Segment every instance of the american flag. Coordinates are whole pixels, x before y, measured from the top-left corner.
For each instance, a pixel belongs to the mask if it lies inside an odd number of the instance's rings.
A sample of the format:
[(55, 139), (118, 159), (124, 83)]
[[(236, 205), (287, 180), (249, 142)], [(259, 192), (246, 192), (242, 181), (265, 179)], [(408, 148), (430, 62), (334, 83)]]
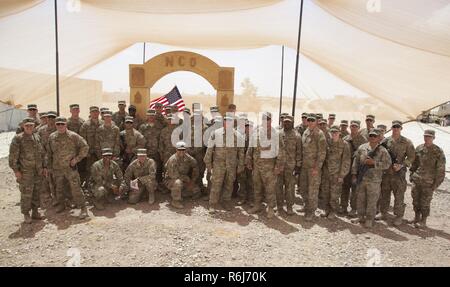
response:
[[(150, 102), (150, 106), (149, 107), (150, 109), (154, 109), (156, 103), (160, 103), (164, 106), (168, 106), (175, 105), (177, 106), (179, 111), (183, 111), (185, 108), (184, 99), (183, 101), (182, 97), (176, 85), (169, 93), (161, 97), (155, 99)], [(165, 114), (165, 110), (163, 110), (162, 113)]]

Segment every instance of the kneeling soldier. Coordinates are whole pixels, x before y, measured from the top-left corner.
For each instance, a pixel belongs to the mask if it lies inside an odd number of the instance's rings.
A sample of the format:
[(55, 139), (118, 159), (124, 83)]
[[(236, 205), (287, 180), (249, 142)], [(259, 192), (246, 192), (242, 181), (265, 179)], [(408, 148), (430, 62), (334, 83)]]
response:
[(154, 160), (147, 157), (147, 149), (137, 149), (137, 159), (132, 162), (128, 167), (125, 172), (124, 177), (124, 181), (121, 187), (123, 191), (128, 191), (128, 203), (135, 204), (139, 202), (144, 191), (148, 192), (148, 200), (149, 204), (153, 204), (155, 201), (155, 191), (156, 183), (155, 179), (156, 173), (156, 164)]
[(199, 173), (196, 160), (193, 157), (186, 153), (186, 144), (181, 141), (176, 144), (176, 153), (171, 156), (167, 161), (165, 165), (165, 183), (167, 187), (171, 192), (172, 202), (171, 200), (171, 205), (176, 208), (183, 208), (182, 199), (182, 192), (185, 188), (188, 192), (192, 192), (192, 198), (194, 199), (200, 197), (200, 189), (196, 184)]
[(102, 159), (97, 161), (92, 165), (91, 170), (91, 190), (94, 197), (94, 205), (97, 209), (102, 210), (104, 209), (104, 205), (105, 199), (110, 200), (112, 194), (119, 195), (119, 187), (123, 179), (123, 175), (121, 170), (119, 166), (116, 162), (112, 160), (113, 152), (111, 148), (102, 148)]

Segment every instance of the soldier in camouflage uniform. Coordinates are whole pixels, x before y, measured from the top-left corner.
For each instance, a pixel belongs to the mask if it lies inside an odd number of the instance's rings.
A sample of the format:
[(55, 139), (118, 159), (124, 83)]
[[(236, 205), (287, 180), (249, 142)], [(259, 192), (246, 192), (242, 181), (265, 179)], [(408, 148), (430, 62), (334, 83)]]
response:
[(334, 124), (336, 118), (336, 114), (329, 114), (328, 121), (328, 128), (331, 128)]
[(96, 106), (90, 106), (90, 118), (83, 123), (80, 129), (80, 135), (84, 138), (87, 143), (89, 147), (88, 155), (81, 165), (81, 183), (84, 184), (88, 183), (90, 169), (93, 163), (100, 159), (96, 152), (97, 142), (97, 138), (96, 133), (97, 135), (98, 130), (103, 123), (103, 122), (99, 117), (99, 108)]
[[(238, 175), (238, 180), (239, 186), (238, 195), (239, 199), (237, 203), (238, 205), (242, 205), (248, 202), (252, 207), (254, 200), (253, 183), (252, 176), (252, 172), (245, 164), (244, 171)], [(246, 154), (249, 147), (250, 134), (254, 133), (253, 132), (253, 123), (246, 118), (244, 126), (245, 126), (245, 131), (240, 131), (245, 140), (244, 154)]]
[[(212, 133), (217, 129), (223, 127), (223, 123), (222, 118), (221, 116), (216, 116), (213, 120), (212, 118), (213, 124), (211, 124), (211, 122), (206, 126), (208, 126), (203, 135), (203, 141), (207, 143)], [(211, 171), (207, 170), (206, 177), (207, 181), (206, 196), (205, 194), (204, 200), (209, 201), (209, 196), (211, 188), (212, 183), (211, 180)]]
[(422, 228), (426, 227), (427, 218), (430, 214), (430, 209), (433, 193), (443, 181), (445, 177), (445, 173), (446, 159), (442, 149), (433, 143), (435, 136), (434, 130), (425, 130), (424, 135), (424, 143), (418, 146), (415, 151), (416, 154), (415, 159), (410, 169), (410, 180), (413, 185), (411, 192), (413, 199), (413, 207), (415, 214), (415, 218), (409, 222), (414, 223), (416, 228)]
[(96, 208), (100, 210), (104, 210), (104, 204), (106, 200), (112, 202), (111, 196), (119, 194), (119, 188), (123, 180), (123, 175), (121, 170), (119, 166), (116, 162), (112, 160), (113, 152), (112, 148), (102, 148), (102, 159), (94, 163), (91, 168), (91, 173), (90, 186), (91, 192), (94, 197), (93, 203)]
[(98, 129), (96, 134), (96, 138), (95, 143), (96, 141), (95, 151), (98, 158), (101, 158), (101, 150), (104, 148), (111, 148), (113, 151), (113, 160), (117, 160), (119, 158), (120, 150), (120, 130), (112, 121), (112, 112), (108, 110), (103, 113), (104, 121), (102, 125)]
[(331, 137), (331, 135), (329, 133), (329, 129), (327, 123), (328, 122), (324, 119), (322, 119), (318, 121), (319, 127), (320, 129), (323, 133), (326, 139), (327, 144), (330, 141)]
[(39, 130), (39, 128), (45, 125), (47, 125), (48, 117), (47, 118), (47, 113), (43, 112), (44, 113), (39, 113), (39, 119), (40, 123), (36, 128), (36, 130)]
[(48, 167), (53, 171), (56, 193), (56, 197), (58, 204), (56, 212), (61, 212), (65, 210), (64, 197), (64, 181), (67, 180), (75, 203), (81, 210), (79, 216), (80, 220), (88, 216), (84, 196), (81, 190), (80, 182), (80, 178), (76, 165), (89, 153), (89, 147), (85, 140), (79, 135), (74, 132), (68, 130), (66, 125), (67, 121), (65, 117), (57, 117), (56, 122), (57, 132), (55, 132), (50, 135), (47, 147)]
[(104, 120), (104, 115), (106, 111), (109, 111), (109, 108), (105, 107), (101, 107), (100, 110), (100, 117), (103, 122)]
[(250, 143), (246, 156), (246, 164), (248, 169), (252, 170), (254, 193), (255, 198), (254, 207), (249, 210), (249, 213), (258, 213), (262, 208), (263, 188), (265, 193), (264, 196), (267, 203), (267, 218), (274, 218), (274, 209), (276, 202), (277, 176), (282, 175), (285, 159), (284, 148), (284, 143), (277, 129), (272, 127), (272, 114), (264, 111), (262, 125), (255, 130), (251, 136)]
[(415, 151), (412, 141), (401, 135), (402, 125), (401, 121), (396, 120), (392, 122), (392, 135), (384, 140), (383, 145), (388, 151), (391, 157), (392, 165), (385, 173), (382, 178), (380, 202), (381, 219), (386, 220), (391, 198), (391, 191), (394, 195), (394, 214), (396, 217), (393, 223), (396, 226), (401, 225), (405, 210), (404, 196), (407, 187), (406, 176), (406, 172), (407, 168), (410, 168), (415, 158)]
[(137, 130), (139, 130), (140, 126), (145, 122), (136, 114), (136, 107), (134, 105), (130, 105), (128, 109), (129, 116), (132, 116), (133, 118), (133, 127)]
[(369, 131), (373, 129), (374, 129), (375, 117), (374, 115), (367, 115), (366, 118), (365, 123), (366, 121), (366, 128), (360, 130), (360, 134), (366, 138), (368, 139), (369, 135)]
[[(124, 122), (125, 129), (120, 132), (120, 157), (121, 167), (124, 172), (129, 164), (135, 159), (136, 155), (136, 149), (145, 148), (146, 142), (145, 138), (140, 132), (133, 128), (133, 118), (127, 115)], [(143, 125), (142, 124), (141, 129)]]
[(286, 202), (287, 210), (287, 215), (294, 215), (293, 208), (295, 196), (295, 185), (297, 180), (296, 175), (300, 174), (302, 162), (302, 143), (300, 134), (293, 128), (294, 116), (286, 115), (283, 120), (283, 128), (280, 133), (282, 139), (285, 147), (285, 161), (283, 171), (278, 178), (277, 199), (277, 213), (282, 213), (284, 202)]
[(348, 120), (341, 120), (340, 127), (340, 136), (342, 139), (346, 137), (348, 134), (349, 136), (348, 127)]
[[(161, 113), (154, 110), (147, 110), (147, 122), (141, 125), (139, 131), (144, 136), (146, 143), (145, 147), (147, 150), (147, 156), (155, 161), (157, 167), (156, 176), (157, 183), (161, 183), (163, 178), (162, 173), (163, 168), (163, 164), (159, 150), (160, 138), (161, 132), (164, 127), (163, 122), (165, 123), (166, 121)], [(160, 118), (158, 121), (158, 117)]]
[[(364, 223), (366, 228), (371, 228), (376, 214), (377, 204), (381, 189), (381, 184), (383, 172), (391, 166), (392, 162), (388, 152), (380, 143), (379, 136), (381, 132), (377, 129), (372, 129), (369, 133), (369, 142), (361, 145), (356, 152), (354, 157), (351, 171), (352, 175), (352, 182), (357, 185), (357, 218), (352, 219), (352, 223)], [(360, 169), (359, 168), (364, 165), (368, 166), (366, 173), (362, 175), (359, 175)], [(361, 182), (357, 183), (357, 177), (362, 177)], [(371, 158), (368, 154), (375, 152), (375, 153)]]
[(175, 129), (177, 126), (174, 122), (173, 117), (174, 116), (171, 115), (167, 116), (167, 126), (161, 130), (159, 142), (159, 153), (161, 157), (164, 166), (167, 161), (176, 151), (176, 149), (172, 143), (172, 134)]
[(71, 115), (72, 116), (67, 119), (67, 128), (70, 130), (79, 134), (80, 132), (81, 127), (85, 121), (85, 120), (79, 117), (80, 110), (78, 104), (72, 104), (68, 107), (70, 107), (70, 111)]
[(329, 219), (335, 219), (339, 208), (339, 200), (341, 196), (342, 186), (345, 176), (349, 173), (351, 164), (351, 153), (350, 146), (347, 142), (340, 138), (340, 130), (338, 126), (334, 126), (330, 127), (331, 139), (328, 144), (326, 160), (322, 169), (324, 176), (322, 176), (323, 198), (325, 206), (324, 213), (320, 215)]
[[(350, 172), (344, 179), (344, 183), (342, 189), (341, 199), (340, 203), (341, 207), (341, 215), (346, 215), (348, 214), (351, 218), (356, 217), (357, 209), (357, 192), (355, 187), (352, 183), (352, 177)], [(342, 139), (346, 140), (350, 145), (352, 156), (352, 162), (353, 164), (353, 159), (359, 146), (367, 142), (367, 138), (360, 134), (359, 130), (360, 126), (360, 121), (353, 120), (350, 124), (351, 133), (347, 136)], [(350, 201), (351, 210), (349, 214), (347, 210)]]
[[(31, 118), (25, 118), (21, 124), (25, 132), (15, 135), (11, 143), (9, 153), (9, 166), (14, 172), (16, 180), (19, 184), (19, 188), (21, 195), (20, 204), (25, 223), (31, 223), (32, 219), (43, 219), (38, 211), (39, 205), (39, 193), (42, 183), (42, 176), (46, 177), (47, 175), (45, 151), (39, 136), (33, 133), (35, 123), (35, 119)], [(30, 218), (30, 210), (33, 212)]]
[(128, 114), (125, 110), (126, 106), (126, 102), (122, 100), (120, 101), (118, 101), (118, 105), (119, 111), (115, 112), (112, 116), (112, 119), (116, 126), (120, 128), (120, 130), (123, 130), (124, 129), (125, 119), (128, 115)]
[[(37, 128), (40, 124), (40, 122), (38, 118), (38, 109), (36, 104), (28, 104), (27, 107), (28, 118), (32, 118), (35, 124), (33, 133), (34, 132), (37, 132)], [(23, 127), (22, 126), (23, 122), (21, 122), (16, 130), (16, 134), (18, 134), (24, 131)]]
[(137, 149), (137, 159), (132, 162), (128, 167), (125, 172), (124, 176), (124, 180), (121, 186), (121, 191), (128, 194), (128, 203), (133, 204), (138, 203), (143, 195), (148, 192), (148, 203), (152, 205), (155, 201), (155, 192), (156, 182), (155, 178), (156, 172), (156, 164), (154, 160), (147, 157), (147, 149)]
[(240, 174), (244, 168), (244, 150), (245, 140), (234, 128), (234, 118), (225, 115), (223, 128), (217, 129), (212, 133), (208, 142), (208, 147), (204, 159), (207, 170), (211, 172), (211, 187), (209, 203), (209, 209), (210, 213), (214, 213), (218, 208), (220, 199), (225, 210), (229, 211), (232, 209), (231, 200), (236, 174)]
[(164, 181), (166, 186), (170, 190), (172, 199), (171, 204), (174, 207), (180, 209), (184, 207), (182, 203), (182, 194), (184, 190), (192, 194), (193, 199), (197, 198), (201, 196), (200, 189), (196, 184), (199, 173), (196, 160), (188, 154), (186, 152), (186, 144), (181, 141), (176, 144), (176, 153), (171, 156), (167, 161), (165, 165), (165, 177)]
[(162, 112), (163, 110), (163, 105), (160, 103), (155, 103), (155, 107), (154, 107), (156, 114), (155, 118), (157, 122), (161, 129), (167, 126), (167, 122)]
[(313, 114), (308, 116), (308, 122), (309, 126), (302, 136), (302, 165), (300, 177), (300, 190), (305, 204), (303, 209), (305, 213), (305, 220), (309, 221), (313, 220), (318, 204), (319, 189), (321, 181), (322, 167), (326, 157), (327, 142), (324, 133), (317, 127), (316, 118)]
[(304, 132), (308, 127), (308, 121), (307, 123), (308, 114), (304, 112), (301, 116), (302, 123), (296, 127), (295, 128), (301, 136), (302, 136)]
[[(206, 129), (203, 122), (203, 116), (201, 111), (194, 111), (193, 115), (190, 119), (191, 122), (190, 147), (187, 148), (187, 153), (191, 155), (197, 162), (199, 170), (199, 176), (197, 180), (197, 185), (201, 188), (202, 193), (206, 193), (206, 189), (203, 183), (203, 178), (205, 173), (206, 167), (203, 159), (205, 155), (206, 149), (203, 143), (203, 135)], [(196, 136), (200, 137), (196, 141)]]
[[(53, 203), (56, 204), (56, 197), (54, 187), (54, 182), (51, 170), (48, 170), (48, 177), (43, 178), (42, 182), (41, 197), (42, 206), (47, 208), (53, 197)], [(48, 142), (49, 137), (51, 133), (55, 132), (56, 130), (55, 120), (57, 116), (56, 112), (50, 110), (47, 114), (47, 124), (39, 128), (37, 132), (41, 139), (42, 144), (44, 148), (44, 152), (46, 153), (46, 149)]]

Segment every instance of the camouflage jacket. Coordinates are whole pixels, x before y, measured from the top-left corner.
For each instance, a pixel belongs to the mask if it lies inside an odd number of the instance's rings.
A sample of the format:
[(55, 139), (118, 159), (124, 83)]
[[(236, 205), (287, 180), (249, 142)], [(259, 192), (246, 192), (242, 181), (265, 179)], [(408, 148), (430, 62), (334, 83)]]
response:
[(136, 149), (141, 148), (145, 148), (146, 141), (144, 137), (140, 132), (133, 128), (129, 130), (126, 129), (120, 132), (120, 144), (121, 152), (124, 153), (136, 153)]
[(245, 140), (236, 130), (232, 129), (230, 130), (231, 134), (226, 134), (224, 127), (217, 129), (212, 133), (208, 142), (208, 145), (204, 159), (205, 164), (207, 168), (219, 169), (236, 170), (236, 169), (240, 172), (244, 170), (245, 156), (244, 152)]
[(250, 138), (249, 145), (246, 155), (246, 165), (249, 165), (253, 167), (261, 165), (266, 165), (266, 163), (275, 163), (275, 168), (276, 168), (282, 171), (285, 163), (285, 150), (284, 143), (280, 135), (279, 131), (275, 128), (271, 127), (271, 135), (269, 139), (266, 128), (259, 126), (253, 132)]
[[(373, 183), (381, 183), (382, 179), (383, 172), (390, 167), (392, 163), (388, 151), (384, 147), (380, 145), (373, 158), (375, 162), (374, 168), (369, 168), (363, 177), (363, 181), (365, 180), (369, 181)], [(352, 175), (357, 175), (360, 165), (363, 165), (365, 160), (368, 159), (368, 154), (373, 150), (368, 142), (360, 146), (356, 152), (353, 160), (352, 169)]]
[(70, 116), (67, 120), (67, 129), (68, 129), (79, 134), (80, 134), (80, 131), (81, 127), (85, 121), (85, 120), (81, 118), (75, 119), (74, 119), (71, 117)]
[(106, 126), (103, 124), (97, 130), (95, 143), (96, 143), (95, 149), (98, 158), (101, 158), (101, 150), (104, 148), (111, 148), (113, 151), (113, 156), (118, 157), (120, 153), (120, 130), (116, 125)]
[(304, 132), (308, 129), (308, 126), (306, 125), (301, 124), (295, 127), (295, 128), (300, 135), (302, 136)]
[(330, 141), (327, 148), (326, 165), (329, 174), (333, 175), (337, 174), (341, 178), (343, 178), (349, 173), (352, 159), (351, 156), (350, 146), (349, 143), (341, 139), (336, 142)]
[(118, 111), (112, 115), (112, 119), (116, 126), (120, 128), (120, 130), (124, 129), (124, 125), (125, 117), (128, 116), (128, 113), (125, 111), (123, 114)]
[(287, 131), (283, 129), (281, 132), (281, 136), (283, 140), (285, 148), (285, 168), (292, 170), (296, 167), (300, 168), (302, 164), (302, 140), (300, 134), (294, 129)]
[[(413, 144), (410, 140), (405, 137), (401, 136), (396, 142), (391, 135), (390, 136), (383, 141), (383, 145), (387, 148), (388, 151), (394, 158), (391, 158), (392, 164), (396, 163), (401, 164), (409, 168), (414, 161), (415, 157), (415, 150)], [(386, 172), (386, 173), (390, 174), (394, 174), (394, 171), (391, 166)], [(395, 157), (396, 162), (393, 161)]]
[(44, 149), (46, 149), (48, 141), (50, 134), (56, 131), (56, 126), (52, 128), (51, 129), (48, 125), (44, 125), (39, 128), (37, 132), (39, 135), (41, 139), (41, 141), (44, 147)]
[[(34, 128), (34, 132), (37, 132), (37, 130), (40, 126), (40, 120), (36, 118), (34, 118), (35, 127)], [(23, 126), (22, 128), (22, 123), (20, 123), (16, 130), (16, 134), (19, 134), (24, 131)]]
[(431, 185), (435, 189), (442, 183), (445, 177), (445, 170), (446, 160), (444, 152), (441, 148), (434, 144), (430, 147), (426, 147), (423, 143), (416, 148), (415, 153), (416, 154), (415, 159), (410, 169), (411, 173), (411, 178), (414, 182), (423, 183), (427, 185)]
[(29, 171), (36, 170), (40, 173), (43, 167), (46, 167), (46, 154), (43, 145), (39, 136), (35, 133), (28, 135), (24, 133), (21, 133), (14, 136), (10, 145), (9, 154), (9, 167), (15, 171)]
[(100, 119), (96, 122), (94, 122), (91, 118), (83, 123), (80, 129), (79, 135), (83, 137), (86, 141), (89, 146), (89, 154), (94, 154), (96, 153), (95, 149), (97, 145), (96, 140), (96, 135), (99, 128), (103, 123), (104, 122)]
[(149, 155), (154, 154), (158, 154), (159, 152), (159, 144), (160, 136), (162, 128), (156, 122), (152, 125), (150, 123), (146, 123), (142, 125), (141, 125), (139, 130), (142, 135), (144, 136), (145, 140), (145, 147), (147, 150), (147, 154)]
[(109, 168), (105, 167), (103, 160), (102, 158), (94, 163), (91, 167), (91, 179), (94, 189), (102, 186), (106, 187), (110, 187), (115, 181), (121, 183), (123, 180), (123, 175), (121, 170), (119, 166), (115, 161), (111, 160), (110, 163)]
[(128, 188), (132, 180), (138, 179), (141, 183), (146, 184), (153, 184), (155, 181), (156, 168), (156, 164), (154, 160), (147, 157), (142, 165), (138, 159), (134, 160), (127, 168), (124, 175), (124, 182)]
[(344, 139), (344, 138), (350, 134), (348, 131), (344, 131), (340, 130), (340, 138)]
[(350, 145), (352, 155), (353, 157), (355, 153), (359, 147), (361, 145), (368, 142), (368, 138), (359, 133), (353, 138), (351, 134), (350, 134), (343, 138), (346, 142), (347, 141)]
[(304, 168), (316, 168), (320, 170), (322, 167), (326, 158), (327, 146), (326, 138), (324, 134), (319, 128), (312, 129), (314, 130), (307, 129), (304, 133), (302, 137), (302, 164)]
[(171, 155), (175, 153), (176, 149), (173, 145), (171, 139), (172, 133), (177, 126), (175, 125), (168, 125), (168, 126), (162, 129), (160, 134), (159, 143), (159, 147), (158, 147), (160, 155)]
[(75, 157), (77, 162), (79, 162), (88, 155), (89, 147), (85, 140), (79, 135), (76, 133), (68, 130), (64, 133), (60, 133), (56, 131), (50, 135), (47, 147), (48, 168), (53, 170), (69, 168), (70, 166), (70, 161)]
[(374, 129), (373, 128), (369, 129), (368, 128), (364, 128), (359, 131), (359, 135), (360, 135), (367, 139), (369, 138), (369, 134), (370, 130)]
[(166, 169), (165, 178), (167, 180), (175, 180), (179, 179), (185, 182), (190, 180), (195, 181), (198, 179), (199, 174), (199, 170), (197, 165), (197, 161), (191, 156), (187, 152), (183, 157), (176, 156), (178, 154), (173, 154), (168, 160), (165, 165), (165, 171)]

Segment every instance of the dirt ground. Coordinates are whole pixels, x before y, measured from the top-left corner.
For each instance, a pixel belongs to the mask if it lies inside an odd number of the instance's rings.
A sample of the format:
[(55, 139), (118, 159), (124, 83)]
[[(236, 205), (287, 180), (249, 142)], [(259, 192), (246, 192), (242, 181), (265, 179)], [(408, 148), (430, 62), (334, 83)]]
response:
[[(335, 221), (319, 218), (310, 224), (304, 221), (303, 215), (288, 216), (284, 215), (268, 220), (264, 213), (254, 216), (247, 213), (248, 206), (236, 207), (231, 213), (223, 211), (213, 217), (207, 213), (207, 202), (200, 199), (195, 201), (187, 200), (185, 210), (174, 210), (168, 206), (168, 195), (158, 195), (157, 203), (150, 207), (145, 201), (133, 206), (120, 202), (108, 206), (105, 211), (97, 211), (89, 207), (90, 219), (78, 220), (75, 216), (78, 210), (72, 210), (57, 216), (52, 209), (45, 212), (47, 219), (43, 221), (35, 221), (30, 225), (23, 224), (19, 204), (19, 192), (6, 158), (1, 158), (0, 163), (0, 194), (0, 266), (64, 266), (68, 265), (83, 266), (365, 266), (369, 265), (386, 266), (450, 266), (450, 183), (448, 179), (435, 194), (428, 230), (419, 230), (410, 225), (405, 224), (398, 228), (379, 221), (371, 231), (354, 224), (346, 218), (340, 218)], [(409, 189), (405, 200), (408, 204), (406, 218), (412, 218), (411, 200)]]

